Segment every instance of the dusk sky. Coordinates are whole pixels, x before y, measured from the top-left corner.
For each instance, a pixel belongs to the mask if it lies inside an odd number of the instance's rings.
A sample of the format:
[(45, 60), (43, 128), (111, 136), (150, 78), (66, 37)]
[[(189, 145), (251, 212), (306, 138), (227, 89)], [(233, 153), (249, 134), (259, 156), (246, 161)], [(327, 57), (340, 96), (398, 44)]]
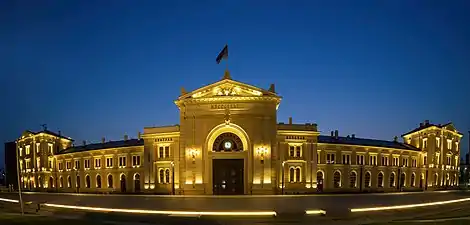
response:
[[(0, 6), (0, 98), (2, 105), (0, 121), (0, 141), (14, 141), (25, 130), (40, 131), (43, 123), (47, 124), (48, 129), (74, 138), (77, 144), (100, 141), (101, 137), (111, 140), (122, 139), (124, 134), (134, 137), (147, 126), (173, 125), (179, 123), (178, 109), (173, 102), (179, 96), (181, 86), (188, 91), (221, 80), (226, 65), (216, 65), (215, 58), (226, 43), (229, 47), (229, 67), (233, 79), (267, 89), (271, 83), (275, 83), (277, 93), (283, 97), (278, 113), (278, 122), (286, 122), (291, 115), (295, 123), (316, 123), (323, 135), (337, 128), (340, 135), (355, 134), (359, 137), (390, 140), (416, 127), (427, 118), (436, 124), (451, 122), (465, 135), (461, 152), (467, 153), (470, 124), (470, 0), (442, 1), (333, 1), (329, 4), (311, 1), (163, 1), (85, 1), (1, 1)], [(4, 156), (4, 144), (0, 148), (0, 169)]]

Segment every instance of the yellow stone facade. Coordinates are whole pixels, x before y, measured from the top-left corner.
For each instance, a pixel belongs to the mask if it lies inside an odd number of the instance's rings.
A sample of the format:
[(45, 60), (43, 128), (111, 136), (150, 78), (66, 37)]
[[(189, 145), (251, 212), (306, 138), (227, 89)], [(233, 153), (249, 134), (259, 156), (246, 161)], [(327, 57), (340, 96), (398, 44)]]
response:
[(341, 137), (337, 131), (325, 136), (319, 134), (316, 124), (294, 124), (291, 119), (286, 124), (277, 122), (277, 111), (282, 99), (275, 91), (274, 84), (267, 90), (236, 81), (227, 72), (222, 80), (190, 92), (183, 90), (175, 103), (179, 110), (180, 118), (179, 126), (147, 127), (137, 138), (118, 141), (73, 146), (73, 139), (47, 131), (35, 132), (25, 131), (17, 141), (18, 158), (23, 188), (39, 191), (82, 192), (102, 193), (117, 192), (141, 192), (165, 194), (270, 194), (329, 192), (385, 192), (403, 190), (432, 190), (438, 188), (458, 185), (458, 178), (461, 135), (452, 124), (435, 125), (425, 121), (416, 129), (403, 135), (403, 142), (363, 139), (352, 136)]

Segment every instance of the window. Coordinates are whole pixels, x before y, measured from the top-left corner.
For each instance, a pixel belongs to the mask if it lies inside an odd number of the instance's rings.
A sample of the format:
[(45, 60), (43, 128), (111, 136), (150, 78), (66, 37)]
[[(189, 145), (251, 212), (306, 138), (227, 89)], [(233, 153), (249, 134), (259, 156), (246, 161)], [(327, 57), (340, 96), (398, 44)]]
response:
[(296, 153), (295, 157), (301, 157), (301, 146), (296, 146)]
[(447, 149), (450, 150), (452, 149), (452, 140), (451, 139), (447, 139)]
[(412, 167), (417, 167), (417, 160), (414, 156), (412, 159)]
[(126, 157), (124, 156), (120, 156), (119, 159), (119, 167), (126, 167)]
[(20, 146), (19, 151), (19, 156), (22, 156), (23, 152), (23, 150)]
[(140, 166), (140, 155), (135, 155), (133, 156), (132, 157), (132, 166)]
[(25, 154), (28, 155), (30, 154), (30, 145), (26, 145), (25, 148)]
[(440, 138), (438, 137), (436, 137), (436, 144), (437, 148), (438, 148), (442, 147), (440, 145)]
[(36, 152), (39, 153), (40, 151), (40, 143), (36, 143)]
[(67, 161), (66, 164), (66, 169), (69, 170), (72, 168), (72, 162), (71, 161)]
[(412, 173), (411, 176), (411, 181), (409, 182), (411, 182), (410, 186), (413, 187), (415, 186), (415, 173)]
[(319, 151), (317, 151), (317, 164), (321, 164), (321, 152)]
[(436, 153), (435, 158), (436, 162), (434, 163), (439, 164), (440, 162), (440, 157), (439, 153)]
[(423, 164), (426, 165), (427, 165), (427, 156), (424, 156), (423, 159)]
[(357, 186), (357, 175), (355, 171), (352, 171), (350, 174), (350, 188), (356, 188)]
[(158, 151), (159, 157), (160, 158), (164, 158), (164, 147), (162, 146), (160, 146)]
[(381, 171), (378, 175), (378, 187), (380, 187), (380, 188), (384, 186), (383, 183), (383, 174)]
[(434, 186), (438, 186), (438, 175), (437, 172), (434, 176)]
[(166, 183), (170, 183), (170, 171), (171, 170), (167, 169), (165, 171), (165, 181)]
[(294, 157), (295, 153), (295, 146), (291, 146), (290, 144), (289, 149), (289, 155), (290, 157)]
[(90, 183), (91, 183), (89, 175), (86, 175), (86, 179), (85, 186), (86, 188), (90, 188)]
[(53, 158), (49, 158), (48, 160), (49, 168), (52, 169), (53, 169)]
[(370, 163), (369, 161), (370, 165), (377, 165), (377, 156), (375, 155), (370, 155)]
[(335, 189), (336, 188), (340, 188), (341, 186), (341, 175), (339, 171), (335, 171), (334, 174), (334, 178), (333, 180)]
[(390, 176), (390, 187), (394, 187), (395, 185), (395, 173), (391, 173)]
[(459, 149), (459, 142), (455, 142), (456, 150), (457, 152)]
[(455, 165), (456, 167), (459, 166), (459, 157), (457, 156), (455, 156)]
[(19, 163), (20, 171), (24, 170), (23, 169), (23, 161), (21, 160), (19, 160)]
[(371, 174), (370, 172), (366, 172), (365, 177), (365, 181), (364, 179), (365, 185), (366, 188), (370, 188), (371, 186)]
[(95, 164), (94, 168), (98, 168), (98, 170), (101, 166), (101, 159), (99, 158), (95, 158)]
[(60, 177), (60, 181), (59, 182), (60, 188), (63, 188), (63, 177)]
[(328, 152), (327, 157), (326, 163), (329, 164), (334, 164), (335, 162), (335, 154), (333, 153), (329, 153)]
[(107, 168), (111, 168), (113, 165), (113, 158), (106, 158), (106, 166)]
[(113, 177), (110, 173), (108, 176), (108, 188), (113, 188)]
[(345, 164), (350, 164), (350, 155), (348, 154), (343, 154), (342, 157), (342, 163)]
[(76, 187), (79, 188), (81, 187), (80, 177), (81, 176), (77, 175), (76, 180)]
[(169, 146), (165, 146), (165, 158), (171, 157), (170, 156), (170, 147)]
[(30, 160), (26, 159), (28, 160), (25, 160), (26, 164), (26, 169), (30, 169), (31, 167), (30, 163), (31, 165)]
[(448, 155), (447, 158), (447, 165), (451, 165), (451, 156)]
[(163, 183), (161, 184), (165, 183), (164, 173), (164, 169), (160, 169), (159, 172), (159, 179), (160, 183)]
[(63, 163), (61, 162), (59, 162), (58, 165), (60, 171), (63, 170)]
[(398, 156), (394, 156), (393, 159), (393, 166), (399, 166), (399, 157)]
[(80, 169), (80, 161), (79, 160), (75, 160), (75, 169), (78, 170)]
[(101, 188), (101, 177), (102, 176), (98, 175), (96, 177), (96, 186), (97, 188)]
[(301, 171), (300, 167), (297, 167), (295, 171), (295, 174), (296, 182), (301, 182)]
[(289, 172), (289, 181), (290, 183), (301, 182), (301, 171), (300, 167), (290, 167)]
[(423, 141), (423, 148), (426, 149), (427, 147), (427, 138), (424, 138)]
[(39, 172), (40, 168), (40, 164), (41, 166), (40, 159), (41, 158), (36, 158), (36, 166)]
[(364, 155), (357, 155), (357, 164), (360, 165), (364, 165)]
[(48, 152), (51, 154), (53, 154), (53, 144), (49, 143), (48, 146)]
[(70, 188), (71, 186), (72, 180), (71, 182), (71, 178), (72, 177), (68, 176), (67, 181), (67, 187)]
[(382, 159), (382, 166), (388, 166), (389, 164), (389, 160), (388, 156), (383, 156), (381, 157)]
[(402, 164), (404, 167), (408, 167), (408, 158), (403, 158), (402, 160)]
[(84, 162), (84, 168), (86, 169), (90, 169), (90, 159), (85, 159)]

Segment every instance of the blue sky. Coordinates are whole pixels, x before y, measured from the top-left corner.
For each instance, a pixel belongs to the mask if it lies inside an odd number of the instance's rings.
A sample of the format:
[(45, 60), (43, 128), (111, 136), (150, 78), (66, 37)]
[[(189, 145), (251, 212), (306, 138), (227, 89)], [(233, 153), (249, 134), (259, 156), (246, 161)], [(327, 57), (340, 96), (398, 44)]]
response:
[[(0, 3), (0, 50), (5, 54), (0, 54), (0, 99), (3, 105), (0, 115), (0, 141), (15, 140), (25, 129), (40, 130), (40, 124), (47, 123), (49, 129), (73, 137), (79, 144), (83, 140), (98, 142), (103, 136), (110, 140), (122, 139), (124, 133), (134, 137), (146, 126), (178, 124), (178, 110), (173, 102), (179, 94), (182, 86), (189, 90), (217, 81), (223, 76), (224, 66), (215, 64), (215, 58), (225, 43), (229, 44), (229, 65), (233, 79), (265, 88), (275, 82), (277, 91), (283, 98), (278, 114), (278, 121), (285, 122), (291, 115), (296, 123), (314, 122), (324, 134), (338, 128), (340, 135), (355, 134), (360, 137), (390, 140), (414, 128), (426, 118), (435, 123), (453, 122), (458, 129), (466, 135), (470, 127), (469, 87), (470, 83), (470, 26), (469, 1), (327, 1), (234, 1), (58, 1), (10, 1)], [(461, 150), (466, 152), (468, 146), (466, 137)], [(0, 148), (0, 163), (3, 159), (3, 144)]]

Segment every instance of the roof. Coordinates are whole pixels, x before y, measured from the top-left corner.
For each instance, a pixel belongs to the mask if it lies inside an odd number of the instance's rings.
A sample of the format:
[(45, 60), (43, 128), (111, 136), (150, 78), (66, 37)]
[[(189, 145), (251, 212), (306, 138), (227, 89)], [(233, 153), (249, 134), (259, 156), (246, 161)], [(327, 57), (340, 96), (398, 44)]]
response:
[(354, 138), (350, 137), (340, 137), (336, 138), (332, 136), (329, 136), (322, 135), (318, 136), (318, 143), (336, 144), (355, 145), (367, 146), (376, 147), (380, 147), (400, 149), (407, 150), (421, 151), (421, 150), (411, 145), (399, 142), (382, 140), (370, 139), (356, 138), (355, 136)]
[(95, 143), (86, 145), (70, 147), (59, 152), (56, 154), (63, 154), (81, 152), (104, 149), (115, 148), (123, 147), (142, 146), (144, 145), (144, 140), (142, 139), (128, 139), (130, 140), (109, 141), (110, 142), (100, 143)]
[[(403, 137), (409, 134), (411, 134), (430, 127), (435, 127), (442, 128), (447, 127), (447, 126), (452, 124), (452, 122), (448, 122), (450, 123), (442, 124), (444, 125), (438, 124), (424, 123), (423, 125), (408, 132), (400, 136), (402, 136)], [(459, 132), (458, 132), (456, 133), (463, 134)]]
[(72, 138), (65, 136), (59, 134), (48, 130), (43, 130), (38, 132), (34, 132), (30, 130), (28, 130), (24, 131), (33, 135), (35, 135), (43, 133), (51, 135), (65, 139), (72, 141), (75, 141)]

